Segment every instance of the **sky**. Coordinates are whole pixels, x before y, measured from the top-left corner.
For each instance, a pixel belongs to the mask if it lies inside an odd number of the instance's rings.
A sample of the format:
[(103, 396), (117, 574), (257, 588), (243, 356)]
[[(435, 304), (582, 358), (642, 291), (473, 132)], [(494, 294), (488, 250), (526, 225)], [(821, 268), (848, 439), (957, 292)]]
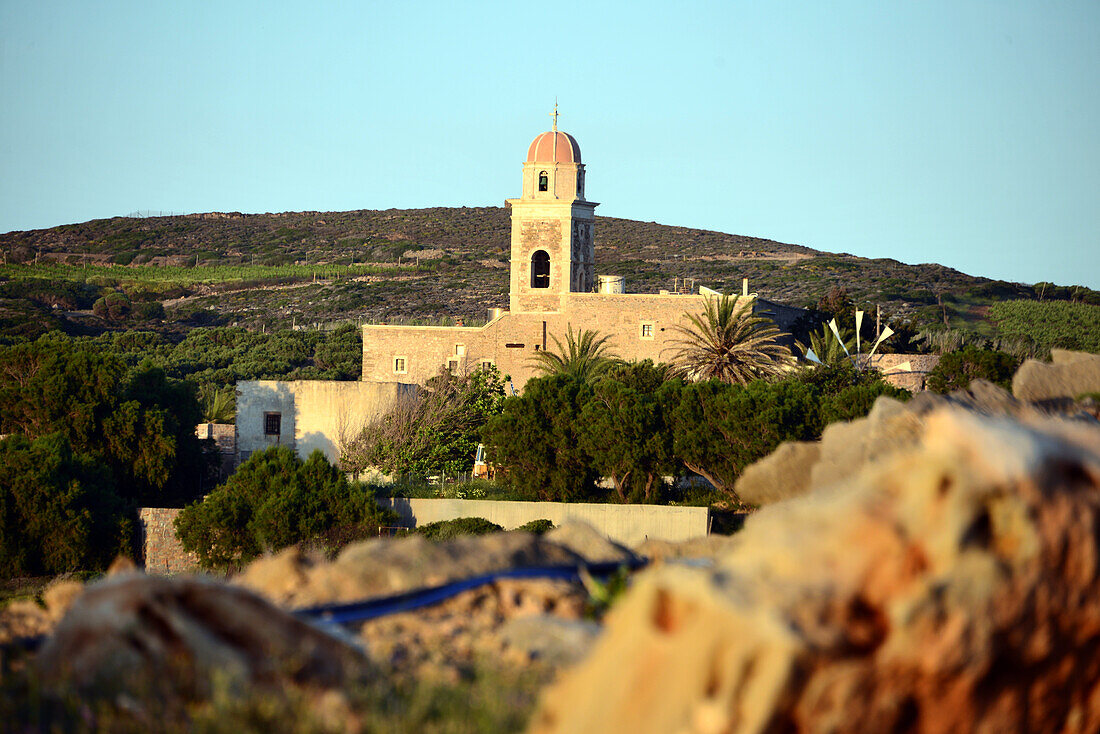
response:
[(521, 165), (530, 140), (550, 126), (549, 113), (558, 100), (561, 128), (578, 138), (586, 167), (587, 195), (600, 203), (598, 214), (755, 236), (868, 257), (941, 263), (974, 275), (1028, 283), (1047, 281), (1100, 288), (1100, 2), (988, 0), (696, 2), (325, 2), (73, 2), (0, 0), (0, 232), (48, 227), (135, 212), (260, 212), (498, 205), (519, 193)]

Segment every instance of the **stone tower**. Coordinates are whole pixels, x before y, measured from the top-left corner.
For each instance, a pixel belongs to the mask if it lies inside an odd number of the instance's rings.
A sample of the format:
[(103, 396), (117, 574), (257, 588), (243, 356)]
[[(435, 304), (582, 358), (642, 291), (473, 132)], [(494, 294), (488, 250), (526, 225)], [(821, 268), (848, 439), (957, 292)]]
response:
[(512, 221), (511, 246), (510, 310), (514, 312), (561, 311), (560, 296), (570, 292), (591, 292), (595, 284), (593, 243), (595, 202), (585, 200), (584, 168), (578, 143), (572, 136), (557, 129), (557, 110), (555, 105), (552, 130), (541, 134), (531, 143), (523, 169), (522, 193), (520, 198), (508, 200)]

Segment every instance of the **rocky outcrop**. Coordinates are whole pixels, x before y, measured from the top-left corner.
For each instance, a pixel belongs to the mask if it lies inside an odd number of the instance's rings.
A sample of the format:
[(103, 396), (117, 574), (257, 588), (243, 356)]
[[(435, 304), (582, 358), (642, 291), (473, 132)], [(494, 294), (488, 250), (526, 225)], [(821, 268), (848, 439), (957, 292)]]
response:
[(898, 429), (905, 442), (850, 469), (841, 483), (815, 488), (806, 496), (768, 506), (750, 517), (734, 546), (711, 571), (668, 565), (643, 574), (610, 614), (605, 632), (588, 658), (545, 692), (530, 732), (668, 732), (863, 731), (1088, 732), (1100, 730), (1100, 429), (1093, 423), (1023, 415), (1015, 418), (985, 415), (947, 404)]
[(201, 699), (213, 695), (215, 687), (302, 685), (320, 688), (337, 686), (366, 669), (366, 658), (361, 650), (284, 612), (251, 592), (201, 577), (162, 577), (133, 573), (116, 576), (88, 586), (75, 601), (36, 657), (35, 664), (43, 682), (101, 694), (113, 690), (125, 690), (136, 696), (164, 695), (173, 700)]
[(1051, 351), (1052, 362), (1048, 363), (1028, 359), (1017, 371), (1013, 379), (1012, 392), (1018, 399), (1037, 402), (1070, 402), (1084, 394), (1100, 392), (1100, 355), (1056, 349)]

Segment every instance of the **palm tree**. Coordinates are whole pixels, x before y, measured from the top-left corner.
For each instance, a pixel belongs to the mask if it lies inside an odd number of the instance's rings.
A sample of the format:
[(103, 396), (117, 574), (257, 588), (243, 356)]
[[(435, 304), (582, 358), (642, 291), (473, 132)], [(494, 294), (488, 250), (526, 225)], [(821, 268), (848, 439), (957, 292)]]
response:
[(842, 326), (837, 328), (844, 342), (843, 347), (827, 326), (823, 326), (820, 333), (810, 332), (808, 344), (797, 343), (798, 347), (805, 356), (811, 348), (822, 364), (827, 365), (837, 365), (849, 359), (848, 355), (856, 353), (856, 342), (854, 330), (850, 332)]
[(205, 422), (218, 423), (233, 423), (235, 416), (235, 393), (230, 386), (223, 390), (211, 385), (204, 385), (199, 392), (199, 397)]
[(562, 374), (575, 376), (583, 380), (588, 381), (600, 376), (620, 361), (606, 344), (609, 336), (601, 336), (594, 330), (573, 331), (571, 325), (567, 325), (566, 344), (562, 344), (555, 335), (551, 337), (557, 348), (557, 352), (547, 350), (538, 352), (530, 360), (539, 371), (547, 375)]
[(703, 314), (685, 314), (689, 325), (674, 327), (682, 337), (671, 341), (671, 376), (692, 380), (717, 379), (728, 384), (746, 384), (755, 379), (776, 377), (784, 373), (792, 359), (790, 351), (776, 341), (781, 333), (771, 320), (752, 315), (752, 300), (722, 295), (717, 298), (707, 298)]

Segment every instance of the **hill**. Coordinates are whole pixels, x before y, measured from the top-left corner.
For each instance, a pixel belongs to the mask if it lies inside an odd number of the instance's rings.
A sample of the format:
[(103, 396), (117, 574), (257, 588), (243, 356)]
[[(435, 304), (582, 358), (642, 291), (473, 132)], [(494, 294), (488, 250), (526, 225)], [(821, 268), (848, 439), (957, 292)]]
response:
[[(229, 323), (269, 328), (350, 320), (396, 322), (461, 319), (468, 324), (482, 320), (487, 308), (507, 306), (509, 214), (503, 207), (260, 214), (214, 213), (144, 218), (112, 218), (0, 236), (0, 330), (29, 336), (48, 328), (93, 331), (148, 321), (154, 326)], [(1086, 290), (1010, 283), (971, 276), (937, 264), (907, 265), (892, 259), (867, 259), (758, 238), (600, 216), (596, 229), (597, 273), (624, 275), (632, 293), (674, 288), (686, 278), (719, 290), (740, 291), (742, 278), (748, 278), (751, 289), (769, 299), (800, 306), (814, 305), (833, 287), (845, 287), (858, 305), (881, 308), (885, 319), (904, 319), (916, 324), (947, 324), (982, 330), (987, 307), (996, 301), (1040, 296), (1100, 301), (1100, 294)], [(116, 293), (116, 309), (95, 302)]]

